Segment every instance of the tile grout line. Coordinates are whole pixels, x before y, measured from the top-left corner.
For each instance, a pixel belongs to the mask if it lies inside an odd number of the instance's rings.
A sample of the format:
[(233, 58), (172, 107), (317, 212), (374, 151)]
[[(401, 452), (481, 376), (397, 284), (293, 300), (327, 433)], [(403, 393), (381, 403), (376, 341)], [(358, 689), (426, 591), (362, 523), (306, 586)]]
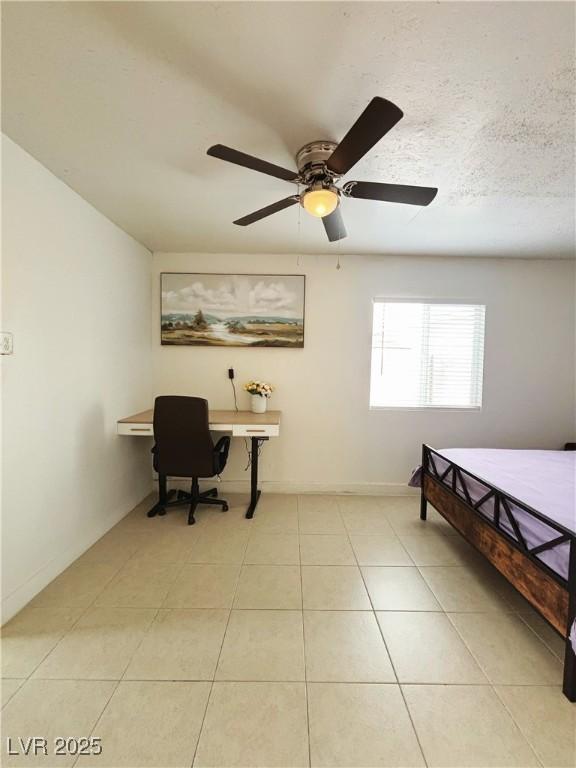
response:
[[(101, 720), (104, 713), (108, 707), (112, 698), (116, 692), (120, 684), (121, 680), (111, 681), (112, 682), (116, 682), (116, 684), (113, 688), (108, 698), (96, 720), (93, 727), (91, 728), (89, 736), (92, 737), (98, 726)], [(72, 764), (72, 768), (74, 768), (78, 763), (80, 759), (81, 755), (77, 755), (76, 758)]]
[[(193, 768), (201, 738), (215, 682), (222, 651), (225, 641), (240, 580), (243, 564), (238, 567), (234, 590), (230, 604), (227, 620), (220, 645), (218, 656), (215, 663), (213, 675), (205, 706), (203, 715), (198, 732), (198, 736), (190, 765), (190, 768)], [(250, 533), (248, 539), (253, 534)], [(247, 539), (246, 546), (249, 544)], [(244, 559), (246, 550), (245, 550), (243, 559)]]
[(532, 751), (539, 765), (543, 767), (544, 763), (536, 749), (515, 718), (512, 712), (498, 692), (496, 684), (492, 684), (491, 687), (494, 694), (504, 708), (521, 737), (528, 745)]
[(162, 607), (158, 607), (154, 616), (146, 629), (142, 634), (140, 641), (134, 650), (129, 659), (123, 671), (120, 681), (125, 681), (125, 676), (132, 661), (140, 648), (156, 623), (161, 611), (163, 610)]
[[(551, 684), (513, 683), (494, 684), (488, 681), (482, 683), (456, 682), (445, 683), (441, 682), (425, 682), (407, 681), (400, 683), (400, 685), (436, 687), (473, 687), (524, 688), (550, 688), (561, 692), (561, 686)], [(118, 682), (155, 682), (164, 683), (168, 682), (179, 683), (211, 683), (211, 678), (167, 678), (151, 678), (123, 679)], [(399, 684), (395, 681), (381, 682), (376, 681), (340, 680), (329, 680), (314, 680), (308, 681), (313, 684), (358, 685), (389, 685), (394, 686)], [(263, 680), (244, 680), (223, 678), (215, 682), (248, 683), (303, 683), (303, 679)], [(44, 682), (60, 681), (101, 682), (115, 683), (119, 681), (112, 679), (73, 677), (73, 678), (63, 677), (53, 678), (38, 678)], [(5, 678), (9, 680), (25, 680), (22, 678)], [(372, 611), (364, 611), (365, 614)]]
[[(534, 634), (538, 637), (538, 638), (559, 661), (563, 663), (564, 659), (551, 647), (537, 631), (529, 622), (525, 620), (524, 616), (521, 612), (517, 611), (516, 614), (525, 626)], [(561, 637), (560, 635), (557, 636)]]
[[(487, 671), (482, 664), (480, 659), (466, 641), (466, 639), (459, 629), (457, 625), (452, 619), (452, 614), (465, 615), (478, 615), (483, 616), (487, 614), (491, 614), (508, 616), (516, 614), (511, 613), (494, 611), (492, 612), (484, 612), (480, 611), (472, 612), (452, 612), (444, 611), (445, 615), (461, 641), (489, 682), (491, 686), (501, 685), (505, 685), (513, 687), (520, 685), (528, 687), (534, 686), (549, 687), (555, 687), (553, 683), (506, 683), (502, 684), (492, 680)], [(538, 635), (535, 635), (539, 641), (554, 658), (557, 662), (558, 659)]]
[(13, 680), (20, 681), (20, 684), (17, 689), (10, 694), (8, 698), (2, 705), (0, 708), (0, 711), (4, 709), (16, 694), (28, 680), (25, 678), (1, 678), (0, 683), (0, 690), (2, 687), (2, 685), (5, 680)]
[[(444, 613), (449, 623), (464, 646), (475, 662), (482, 673), (484, 675), (490, 686), (493, 686), (494, 684), (480, 660), (466, 641), (466, 640), (459, 630), (457, 626), (452, 620), (450, 613), (444, 610)], [(483, 615), (483, 612), (478, 612), (482, 615)]]
[(302, 630), (303, 636), (304, 670), (304, 688), (306, 704), (306, 713), (308, 744), (308, 765), (311, 766), (311, 742), (310, 719), (309, 696), (307, 673), (306, 640), (306, 636), (304, 616), (304, 599), (303, 579), (302, 560), (301, 545), (300, 522), (300, 494), (296, 496), (297, 511), (297, 532), (298, 540), (299, 562), (301, 597)]
[[(94, 606), (108, 609), (137, 610), (178, 610), (187, 611), (218, 610), (218, 608), (204, 607), (190, 607), (150, 606), (122, 605), (112, 606)], [(375, 608), (377, 612), (406, 613), (448, 613), (441, 608), (431, 609)], [(457, 615), (485, 615), (516, 616), (515, 611), (481, 611), (477, 610), (459, 611), (452, 610), (448, 612)], [(314, 608), (308, 607), (303, 610), (314, 612), (332, 611), (351, 612), (370, 612), (372, 608)], [(234, 610), (238, 611), (249, 610), (270, 611), (300, 610), (296, 608), (243, 608), (234, 606)], [(326, 568), (330, 567), (356, 569), (357, 565), (305, 565), (306, 568)], [(536, 633), (537, 638), (556, 658), (560, 660), (558, 656), (547, 646), (540, 636)], [(26, 679), (25, 675), (9, 675), (2, 679)], [(221, 565), (225, 567), (232, 567), (239, 564), (192, 564), (196, 565)], [(265, 564), (249, 564), (249, 567), (269, 567)], [(298, 564), (287, 564), (280, 567), (291, 568), (296, 568)], [(383, 568), (389, 566), (359, 566), (367, 568)], [(401, 566), (407, 568), (412, 566)], [(221, 611), (227, 608), (220, 608)]]
[(358, 559), (350, 538), (350, 532), (343, 517), (344, 525), (350, 546), (352, 549), (362, 581), (372, 608), (372, 612), (384, 646), (387, 654), (396, 680), (396, 684), (400, 693), (414, 733), (425, 766), (429, 765), (417, 730), (402, 687), (400, 683), (396, 669), (390, 652), (387, 645), (382, 628), (379, 623), (372, 599), (366, 583), (362, 569), (358, 563)]

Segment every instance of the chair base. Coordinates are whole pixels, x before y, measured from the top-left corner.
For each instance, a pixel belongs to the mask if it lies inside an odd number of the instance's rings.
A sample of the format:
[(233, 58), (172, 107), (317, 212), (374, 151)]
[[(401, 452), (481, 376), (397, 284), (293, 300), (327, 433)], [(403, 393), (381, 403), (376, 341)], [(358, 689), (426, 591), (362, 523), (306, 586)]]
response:
[[(159, 500), (147, 513), (148, 517), (162, 516), (166, 514), (166, 508), (174, 506), (180, 506), (185, 504), (189, 504), (188, 522), (189, 526), (195, 524), (195, 519), (194, 514), (198, 505), (200, 504), (221, 506), (222, 511), (228, 511), (229, 507), (227, 501), (217, 498), (218, 492), (216, 487), (200, 493), (198, 479), (193, 479), (190, 492), (185, 492), (181, 490), (167, 492), (166, 487), (166, 476), (159, 476), (159, 483), (160, 487)], [(177, 499), (172, 500), (175, 494)]]

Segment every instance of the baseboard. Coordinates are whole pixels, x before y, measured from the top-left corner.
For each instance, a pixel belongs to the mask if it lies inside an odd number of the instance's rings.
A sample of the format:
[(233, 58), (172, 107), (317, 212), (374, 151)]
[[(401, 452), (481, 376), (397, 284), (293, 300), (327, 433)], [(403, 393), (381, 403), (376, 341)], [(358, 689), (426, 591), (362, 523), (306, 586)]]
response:
[(124, 517), (148, 495), (152, 489), (150, 489), (144, 495), (134, 493), (134, 497), (105, 517), (87, 531), (83, 531), (82, 536), (73, 544), (45, 565), (23, 584), (11, 593), (2, 599), (1, 616), (2, 625), (15, 615), (43, 589)]
[[(294, 494), (339, 494), (385, 496), (405, 496), (418, 495), (420, 491), (410, 487), (404, 483), (328, 483), (309, 481), (268, 481), (264, 480), (258, 484), (263, 493)], [(215, 479), (204, 481), (200, 484), (202, 488), (217, 486), (223, 493), (248, 493), (250, 489), (249, 480), (223, 480), (219, 482)], [(190, 482), (182, 479), (170, 479), (170, 487), (188, 489)]]

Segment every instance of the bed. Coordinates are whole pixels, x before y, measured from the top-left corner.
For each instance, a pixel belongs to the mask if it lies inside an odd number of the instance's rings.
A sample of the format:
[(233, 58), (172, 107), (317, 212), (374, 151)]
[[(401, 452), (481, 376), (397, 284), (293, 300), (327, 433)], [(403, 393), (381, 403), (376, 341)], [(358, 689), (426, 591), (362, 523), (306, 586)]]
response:
[(421, 466), (414, 474), (409, 484), (421, 486), (421, 519), (425, 521), (428, 502), (479, 551), (484, 555), (565, 640), (565, 652), (563, 692), (571, 702), (576, 701), (576, 451), (511, 450), (497, 449), (435, 449), (423, 444)]

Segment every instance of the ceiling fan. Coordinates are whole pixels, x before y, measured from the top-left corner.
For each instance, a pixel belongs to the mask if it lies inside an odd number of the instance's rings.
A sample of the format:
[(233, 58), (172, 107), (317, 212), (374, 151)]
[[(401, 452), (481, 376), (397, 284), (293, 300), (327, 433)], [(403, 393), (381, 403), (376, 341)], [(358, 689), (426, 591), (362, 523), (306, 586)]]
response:
[(394, 104), (381, 97), (374, 97), (358, 119), (339, 144), (329, 141), (314, 141), (303, 146), (296, 155), (297, 173), (220, 144), (214, 145), (207, 150), (208, 155), (305, 187), (302, 193), (290, 196), (234, 221), (237, 225), (246, 226), (298, 203), (311, 215), (321, 218), (329, 241), (334, 242), (347, 236), (340, 208), (341, 196), (423, 206), (430, 204), (437, 194), (437, 188), (358, 181), (348, 181), (338, 188), (337, 183), (403, 116), (403, 112)]

